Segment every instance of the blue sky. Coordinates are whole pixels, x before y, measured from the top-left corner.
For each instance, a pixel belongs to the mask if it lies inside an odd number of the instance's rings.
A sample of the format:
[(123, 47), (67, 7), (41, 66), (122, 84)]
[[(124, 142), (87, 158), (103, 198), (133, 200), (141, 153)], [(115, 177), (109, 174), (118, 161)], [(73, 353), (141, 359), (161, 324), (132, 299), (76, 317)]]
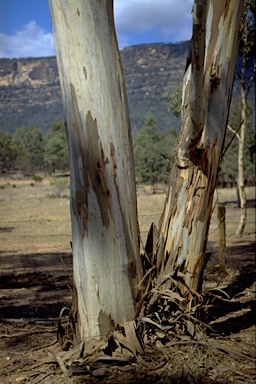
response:
[[(115, 0), (115, 21), (118, 40), (120, 49), (129, 46), (138, 44), (158, 42), (166, 43), (187, 40), (191, 38), (192, 10), (193, 0)], [(48, 2), (48, 0), (0, 0), (0, 58), (15, 57), (31, 57), (50, 56), (55, 55)]]

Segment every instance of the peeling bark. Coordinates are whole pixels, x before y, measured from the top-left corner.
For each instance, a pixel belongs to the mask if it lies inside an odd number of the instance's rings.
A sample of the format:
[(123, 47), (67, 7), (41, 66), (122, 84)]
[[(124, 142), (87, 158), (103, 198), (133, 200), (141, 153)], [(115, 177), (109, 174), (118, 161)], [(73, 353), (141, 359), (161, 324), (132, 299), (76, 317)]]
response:
[(179, 143), (174, 156), (175, 161), (169, 179), (169, 189), (163, 214), (159, 224), (159, 235), (157, 255), (157, 264), (159, 276), (168, 275), (172, 271), (178, 279), (180, 288), (183, 293), (199, 290), (201, 286), (205, 253), (210, 220), (212, 211), (212, 203), (225, 135), (229, 111), (238, 46), (238, 35), (243, 2), (232, 1), (196, 0), (193, 12), (192, 63), (188, 66), (183, 83), (182, 118), (182, 125)]
[(137, 224), (136, 192), (130, 127), (125, 85), (121, 61), (117, 44), (113, 16), (113, 2), (108, 0), (100, 1), (89, 0), (59, 1), (50, 0), (50, 5), (57, 59), (62, 92), (65, 120), (70, 153), (71, 191), (71, 211), (75, 297), (73, 309), (76, 325), (78, 339), (95, 336), (100, 337), (106, 335), (117, 323), (134, 319), (136, 304), (139, 299), (139, 291), (135, 288), (142, 277), (142, 270), (139, 252)]

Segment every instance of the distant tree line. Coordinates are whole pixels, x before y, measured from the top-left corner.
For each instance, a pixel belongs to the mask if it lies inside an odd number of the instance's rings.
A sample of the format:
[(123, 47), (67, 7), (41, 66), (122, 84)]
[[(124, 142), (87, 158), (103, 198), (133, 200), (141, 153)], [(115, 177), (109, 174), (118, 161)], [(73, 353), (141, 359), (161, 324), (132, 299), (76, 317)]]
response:
[(60, 121), (61, 122), (52, 122), (50, 129), (50, 133), (46, 136), (44, 136), (39, 127), (34, 125), (29, 127), (24, 126), (17, 128), (13, 135), (3, 131), (0, 131), (0, 173), (8, 173), (16, 171), (22, 172), (25, 176), (30, 176), (39, 171), (46, 171), (50, 172), (61, 171), (66, 171), (69, 169), (68, 150), (68, 146), (66, 138), (64, 123)]
[[(238, 173), (238, 148), (239, 144), (238, 135), (240, 134), (239, 129), (241, 122), (241, 102), (239, 97), (238, 97), (232, 101), (230, 112), (228, 125), (229, 129), (227, 130), (224, 151), (227, 148), (222, 161), (219, 176), (219, 184), (224, 187), (227, 186), (231, 186), (237, 183)], [(246, 113), (247, 117), (247, 125), (245, 134), (244, 157), (244, 174), (245, 184), (250, 185), (255, 185), (256, 181), (255, 172), (256, 150), (255, 141), (256, 138), (255, 125), (253, 125), (253, 112), (252, 105), (247, 101)], [(236, 135), (236, 130), (238, 130)]]
[[(3, 173), (18, 171), (28, 176), (40, 171), (46, 171), (50, 173), (57, 171), (61, 171), (65, 172), (69, 170), (68, 147), (65, 130), (64, 123), (60, 121), (51, 123), (49, 135), (44, 136), (39, 127), (35, 126), (17, 128), (13, 135), (6, 132), (0, 131), (0, 172)], [(144, 183), (151, 184), (155, 193), (158, 184), (167, 182), (169, 172), (171, 168), (173, 153), (177, 143), (178, 135), (176, 129), (170, 129), (165, 132), (160, 132), (161, 130), (156, 125), (156, 121), (152, 115), (148, 115), (141, 130), (134, 136), (133, 141), (134, 154), (136, 177), (138, 183)], [(232, 141), (223, 159), (219, 176), (219, 184), (223, 186), (235, 186), (237, 179), (237, 168), (238, 146), (237, 140), (232, 131), (228, 130), (225, 142), (225, 148)], [(248, 185), (255, 185), (255, 132), (252, 121), (252, 108), (249, 103), (247, 108), (248, 118), (248, 127), (246, 135), (246, 141), (244, 158), (245, 162), (245, 178)], [(168, 102), (168, 108), (173, 109), (177, 117), (179, 114), (179, 104), (177, 101), (182, 97), (178, 85), (174, 90), (164, 96)], [(239, 97), (232, 104), (230, 113), (229, 124), (235, 131), (239, 125), (240, 111)]]
[[(163, 133), (158, 131), (154, 117), (150, 115), (148, 115), (142, 129), (134, 136), (133, 141), (135, 165), (135, 169), (137, 182), (151, 184), (155, 193), (158, 183), (166, 183), (171, 168), (173, 153), (177, 143), (178, 133), (173, 128)], [(219, 185), (225, 187), (231, 187), (236, 185), (238, 174), (238, 142), (232, 131), (228, 130), (226, 135), (224, 151), (227, 146), (229, 146), (223, 158), (219, 175)], [(256, 154), (255, 141), (255, 130), (252, 123), (252, 108), (249, 103), (247, 108), (248, 118), (248, 129), (246, 133), (246, 138), (244, 158), (245, 166), (245, 182), (249, 185), (255, 185), (255, 158)], [(241, 109), (239, 97), (232, 102), (229, 120), (229, 125), (237, 129), (239, 125)], [(168, 107), (175, 109), (175, 113), (178, 117), (179, 108), (177, 102), (177, 94), (181, 96), (177, 88), (168, 97), (169, 103), (173, 103), (173, 107)]]
[[(227, 187), (235, 186), (237, 184), (238, 172), (238, 144), (239, 127), (241, 127), (241, 98), (238, 96), (232, 100), (229, 117), (228, 126), (232, 128), (227, 130), (223, 152), (224, 155), (221, 164), (221, 169), (220, 169), (218, 182), (220, 186)], [(255, 185), (256, 181), (255, 172), (256, 150), (255, 140), (256, 136), (255, 128), (255, 124), (253, 124), (253, 108), (250, 102), (247, 100), (246, 107), (246, 114), (247, 126), (245, 135), (244, 158), (244, 172), (245, 184), (250, 185)], [(168, 101), (168, 109), (172, 111), (175, 116), (179, 117), (181, 112), (180, 110), (182, 93), (181, 88), (181, 83), (163, 95), (163, 97)]]
[(166, 183), (167, 181), (170, 170), (173, 152), (177, 141), (177, 130), (171, 129), (165, 132), (158, 132), (155, 119), (152, 115), (148, 115), (145, 121), (144, 126), (134, 137), (133, 141), (135, 165), (135, 169), (137, 182), (151, 184), (155, 193), (158, 183)]

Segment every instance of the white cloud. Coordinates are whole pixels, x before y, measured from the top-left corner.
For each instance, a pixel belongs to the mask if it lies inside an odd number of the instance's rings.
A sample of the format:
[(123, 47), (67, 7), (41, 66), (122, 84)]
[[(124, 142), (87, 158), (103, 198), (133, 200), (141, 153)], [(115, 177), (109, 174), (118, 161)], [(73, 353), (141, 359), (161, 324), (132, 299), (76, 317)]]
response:
[(120, 47), (121, 48), (126, 44), (131, 44), (129, 37), (130, 33), (134, 33), (138, 36), (140, 34), (151, 33), (152, 39), (152, 43), (154, 38), (154, 32), (158, 42), (162, 37), (162, 42), (176, 42), (190, 39), (192, 32), (192, 10), (193, 0), (139, 0), (128, 0), (124, 1), (120, 0), (115, 0), (115, 17), (117, 33)]
[(12, 35), (8, 35), (0, 33), (0, 58), (25, 57), (36, 57), (51, 56), (55, 55), (55, 51), (54, 46), (53, 37), (51, 33), (46, 33), (35, 21), (31, 21), (20, 29), (19, 29)]
[[(177, 42), (190, 39), (192, 31), (192, 10), (193, 0), (115, 0), (115, 21), (119, 45), (120, 49), (126, 46), (145, 43), (146, 42)], [(0, 32), (0, 58), (25, 57), (33, 57), (50, 56), (55, 55), (54, 43), (52, 33), (47, 33), (33, 20), (26, 25), (17, 30), (14, 35), (7, 35)]]

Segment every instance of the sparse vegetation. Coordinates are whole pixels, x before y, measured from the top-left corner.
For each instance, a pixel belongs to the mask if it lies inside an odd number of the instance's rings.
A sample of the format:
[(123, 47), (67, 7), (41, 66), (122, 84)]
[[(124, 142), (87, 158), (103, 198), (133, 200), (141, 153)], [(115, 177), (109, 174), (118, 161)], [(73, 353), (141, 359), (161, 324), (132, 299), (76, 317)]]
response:
[[(71, 171), (70, 207), (72, 227), (73, 279), (70, 277), (73, 295), (72, 301), (62, 297), (64, 308), (51, 297), (52, 308), (32, 305), (30, 295), (23, 291), (18, 303), (4, 305), (2, 317), (32, 314), (37, 317), (44, 311), (58, 321), (57, 338), (60, 346), (50, 349), (50, 365), (58, 366), (66, 378), (78, 373), (94, 376), (102, 376), (108, 383), (114, 377), (138, 380), (137, 372), (143, 374), (138, 381), (186, 382), (208, 384), (232, 377), (243, 372), (244, 362), (250, 370), (254, 356), (251, 350), (254, 341), (241, 347), (229, 334), (242, 331), (245, 320), (247, 336), (252, 334), (253, 276), (252, 235), (256, 233), (254, 221), (242, 242), (228, 244), (237, 262), (241, 263), (237, 273), (228, 270), (223, 262), (207, 269), (208, 257), (212, 225), (211, 218), (215, 191), (225, 137), (237, 54), (235, 41), (238, 37), (239, 21), (243, 3), (230, 2), (229, 7), (219, 1), (221, 12), (213, 12), (207, 5), (193, 8), (194, 21), (190, 72), (186, 72), (183, 88), (182, 115), (182, 127), (178, 146), (175, 152), (175, 166), (171, 167), (167, 197), (158, 226), (152, 225), (146, 243), (140, 234), (137, 213), (128, 110), (126, 106), (125, 89), (119, 57), (118, 46), (108, 39), (114, 31), (113, 16), (108, 8), (109, 23), (105, 23), (106, 15), (99, 4), (91, 0), (90, 5), (98, 17), (99, 24), (92, 24), (83, 1), (79, 1), (79, 6), (83, 11), (85, 27), (69, 34), (69, 27), (76, 28), (77, 16), (70, 5), (63, 11), (51, 0), (50, 4), (52, 17), (55, 24), (55, 41), (59, 42), (58, 62), (69, 62), (67, 73), (60, 72), (70, 151)], [(14, 215), (20, 214), (29, 195), (30, 209), (28, 218), (3, 222), (0, 232), (5, 244), (10, 235), (18, 241), (12, 241), (12, 254), (18, 247), (17, 268), (13, 272), (7, 246), (1, 254), (6, 262), (5, 267), (10, 274), (4, 276), (3, 290), (8, 289), (9, 295), (31, 277), (43, 287), (35, 293), (36, 302), (47, 285), (44, 277), (54, 277), (50, 290), (54, 292), (59, 280), (50, 252), (44, 252), (44, 268), (37, 275), (26, 273), (24, 279), (14, 275), (19, 269), (31, 268), (26, 256), (41, 266), (42, 260), (27, 252), (32, 246), (30, 239), (36, 244), (35, 229), (39, 228), (37, 237), (41, 239), (44, 224), (53, 231), (44, 238), (54, 237), (55, 247), (57, 235), (69, 239), (71, 234), (56, 234), (61, 226), (52, 212), (42, 212), (45, 196), (38, 184), (29, 182), (19, 212), (17, 199), (24, 186), (9, 191), (8, 202), (15, 207)], [(134, 148), (137, 163), (138, 179), (155, 184), (163, 180), (161, 163), (158, 152), (160, 143), (168, 142), (168, 134), (162, 137), (156, 130), (154, 119), (150, 116), (144, 128), (135, 139)], [(32, 141), (25, 129), (12, 137), (11, 147), (18, 153), (15, 161), (25, 173), (35, 163), (29, 158), (39, 153), (25, 147)], [(56, 152), (59, 159), (63, 151), (59, 138), (48, 137), (48, 156), (43, 156), (40, 144), (40, 157), (53, 173), (56, 169)], [(91, 69), (91, 47), (100, 59), (93, 62), (95, 73), (99, 71), (102, 87), (95, 87), (92, 76), (88, 76), (86, 94), (81, 79), (75, 75), (81, 72), (80, 61)], [(63, 181), (56, 178), (49, 186), (47, 197), (63, 196)], [(87, 53), (75, 61), (73, 52), (65, 48), (81, 46), (85, 40), (90, 43), (76, 54)], [(116, 103), (95, 105), (94, 101), (117, 93)], [(49, 199), (47, 207), (64, 206), (63, 199)], [(86, 121), (78, 115), (87, 102), (88, 111)], [(238, 331), (230, 321), (234, 314), (240, 319)], [(32, 232), (29, 227), (33, 213), (33, 203), (38, 214), (32, 225)], [(19, 237), (26, 238), (25, 253), (20, 254), (21, 242)], [(29, 375), (40, 383), (42, 370)], [(137, 72), (142, 74), (147, 67), (142, 64)], [(12, 337), (9, 328), (2, 338)], [(106, 145), (106, 132), (111, 139), (110, 145)], [(113, 46), (113, 57), (109, 56), (109, 45)], [(151, 217), (153, 201), (146, 215)], [(87, 98), (87, 94), (95, 93), (96, 98)], [(21, 234), (17, 234), (15, 225), (20, 226)], [(222, 334), (222, 338), (214, 336), (214, 331)], [(242, 375), (242, 381), (248, 377), (248, 371)], [(64, 310), (68, 313), (68, 319), (63, 319)], [(249, 252), (244, 260), (242, 250)], [(228, 364), (222, 357), (224, 352), (227, 356)], [(140, 235), (142, 254), (138, 247)], [(153, 372), (154, 377), (148, 377), (147, 372)], [(125, 364), (125, 372), (118, 368)], [(67, 23), (63, 25), (64, 11)], [(47, 378), (57, 372), (50, 371)], [(90, 113), (96, 105), (94, 116)], [(32, 126), (29, 133), (36, 133)], [(39, 366), (33, 362), (33, 370)], [(166, 161), (170, 155), (163, 154)], [(255, 214), (255, 199), (252, 207)], [(213, 23), (207, 23), (210, 16)], [(51, 266), (51, 276), (47, 270)], [(111, 76), (105, 77), (112, 70)], [(174, 367), (179, 371), (177, 376)]]
[[(2, 383), (14, 382), (23, 377), (40, 379), (46, 371), (49, 379), (64, 381), (64, 375), (55, 361), (50, 362), (48, 352), (63, 357), (63, 352), (57, 343), (55, 334), (60, 312), (63, 307), (70, 307), (72, 299), (70, 288), (72, 281), (71, 231), (68, 199), (50, 199), (49, 196), (57, 192), (56, 186), (52, 179), (47, 179), (30, 189), (30, 180), (16, 180), (18, 188), (9, 190), (13, 180), (2, 179), (0, 183), (1, 193), (0, 218), (1, 268), (1, 282), (0, 287), (2, 336), (0, 340), (0, 361), (6, 362), (0, 366), (0, 379)], [(188, 336), (177, 337), (173, 334), (170, 343), (165, 342), (165, 330), (158, 328), (152, 347), (142, 357), (147, 366), (131, 357), (131, 353), (122, 348), (117, 359), (114, 354), (108, 358), (115, 363), (108, 364), (100, 361), (104, 382), (108, 383), (112, 376), (117, 377), (125, 383), (152, 382), (176, 382), (181, 377), (188, 377), (191, 383), (192, 375), (199, 383), (211, 384), (215, 382), (254, 383), (252, 354), (255, 347), (255, 333), (253, 311), (255, 300), (253, 281), (255, 214), (255, 205), (248, 209), (248, 220), (243, 241), (239, 243), (235, 238), (236, 222), (239, 218), (239, 211), (236, 206), (236, 188), (219, 189), (216, 197), (220, 203), (225, 203), (227, 211), (227, 252), (229, 256), (226, 274), (220, 274), (215, 253), (217, 238), (217, 227), (216, 212), (213, 213), (211, 225), (208, 250), (211, 255), (206, 272), (205, 287), (209, 288), (226, 285), (226, 291), (233, 300), (229, 302), (214, 298), (214, 307), (210, 307), (207, 322), (217, 333), (210, 333), (206, 336), (200, 332), (192, 339)], [(138, 209), (142, 241), (145, 247), (146, 234), (152, 221), (157, 223), (164, 204), (165, 193), (152, 194), (150, 186), (138, 185)], [(77, 370), (73, 379), (98, 383), (100, 379), (91, 374), (96, 369), (88, 356), (86, 367), (78, 365), (83, 377)], [(255, 189), (251, 186), (247, 191), (248, 200), (252, 203), (255, 198)], [(193, 333), (193, 325), (181, 319), (178, 325), (186, 327)], [(127, 358), (132, 360), (123, 369), (122, 365)], [(216, 290), (213, 294), (217, 296), (220, 291)], [(10, 317), (17, 321), (12, 323)], [(99, 348), (99, 356), (103, 352)], [(63, 323), (68, 319), (64, 316)], [(46, 359), (47, 363), (41, 366)]]
[(33, 180), (36, 182), (42, 182), (43, 178), (42, 176), (37, 175), (33, 175), (32, 177), (32, 181)]
[(51, 173), (53, 173), (57, 170), (64, 171), (68, 170), (69, 166), (68, 155), (68, 146), (63, 122), (53, 122), (51, 125), (51, 133), (45, 138), (38, 126), (31, 126), (28, 128), (24, 126), (17, 128), (13, 135), (0, 131), (0, 173), (20, 172), (27, 176), (32, 176), (33, 180), (38, 182), (42, 181), (41, 176), (34, 174), (39, 171), (46, 170)]
[(148, 115), (143, 128), (134, 137), (133, 141), (136, 177), (139, 183), (150, 183), (154, 192), (156, 192), (156, 188), (159, 182), (166, 182), (170, 171), (173, 153), (177, 140), (177, 135), (175, 130), (169, 130), (164, 133), (158, 133), (155, 120), (152, 115)]

